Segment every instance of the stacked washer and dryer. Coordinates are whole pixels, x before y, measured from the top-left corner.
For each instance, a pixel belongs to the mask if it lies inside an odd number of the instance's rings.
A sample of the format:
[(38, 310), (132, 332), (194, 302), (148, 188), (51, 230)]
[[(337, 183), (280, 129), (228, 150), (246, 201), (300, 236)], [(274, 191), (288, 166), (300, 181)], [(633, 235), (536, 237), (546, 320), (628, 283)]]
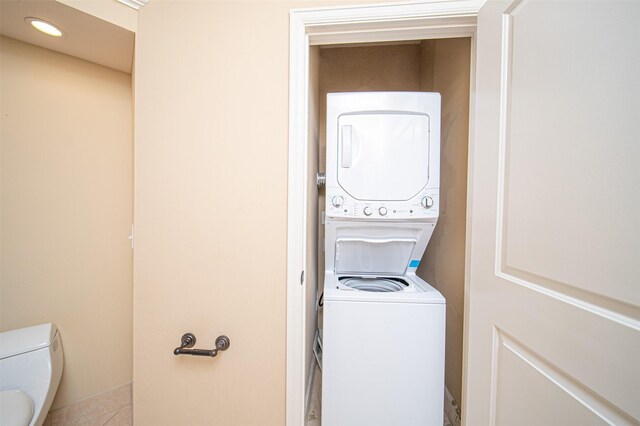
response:
[(411, 92), (330, 93), (327, 98), (326, 205), (325, 234), (325, 273), (323, 297), (322, 364), (322, 425), (327, 426), (384, 426), (443, 425), (445, 313), (445, 300), (440, 293), (415, 274), (437, 222), (439, 209), (440, 130), (440, 95), (436, 93)]

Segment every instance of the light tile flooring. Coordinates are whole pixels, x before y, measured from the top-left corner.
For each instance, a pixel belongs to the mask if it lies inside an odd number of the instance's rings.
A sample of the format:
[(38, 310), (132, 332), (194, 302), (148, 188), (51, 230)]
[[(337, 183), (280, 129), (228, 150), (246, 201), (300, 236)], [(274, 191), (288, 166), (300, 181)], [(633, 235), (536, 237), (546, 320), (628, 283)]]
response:
[(45, 419), (43, 426), (132, 426), (132, 383), (124, 385), (56, 410), (50, 412)]
[[(309, 406), (308, 414), (305, 420), (305, 426), (321, 426), (321, 396), (322, 374), (316, 364), (314, 374), (314, 378)], [(445, 413), (443, 426), (451, 426), (451, 424)]]
[(311, 395), (310, 399), (308, 412), (307, 416), (305, 420), (305, 426), (321, 426), (321, 400), (322, 378), (322, 374), (317, 365), (315, 367)]

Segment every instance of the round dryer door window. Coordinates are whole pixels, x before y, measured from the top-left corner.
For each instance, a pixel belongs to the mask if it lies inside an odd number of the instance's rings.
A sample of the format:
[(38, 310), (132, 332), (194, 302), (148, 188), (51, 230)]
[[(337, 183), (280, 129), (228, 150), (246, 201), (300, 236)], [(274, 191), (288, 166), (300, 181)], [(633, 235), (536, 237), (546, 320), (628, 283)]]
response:
[(340, 281), (341, 283), (346, 286), (357, 290), (371, 292), (395, 292), (404, 290), (407, 286), (407, 284), (399, 280), (380, 278), (371, 279), (367, 278), (346, 278)]
[(369, 201), (397, 201), (408, 200), (415, 197), (429, 182), (430, 128), (430, 120), (427, 114), (396, 113), (363, 113), (361, 114), (344, 114), (338, 118), (338, 171), (337, 175), (339, 184), (347, 193), (358, 200)]

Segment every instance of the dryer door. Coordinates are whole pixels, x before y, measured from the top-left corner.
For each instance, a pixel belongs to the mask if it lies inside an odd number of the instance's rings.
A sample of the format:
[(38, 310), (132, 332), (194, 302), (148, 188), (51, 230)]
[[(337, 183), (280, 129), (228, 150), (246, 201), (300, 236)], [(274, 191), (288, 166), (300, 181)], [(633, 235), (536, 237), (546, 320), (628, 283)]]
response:
[(340, 186), (351, 196), (361, 201), (396, 201), (409, 200), (415, 196), (427, 185), (429, 178), (429, 166), (430, 120), (427, 114), (373, 112), (371, 113), (343, 114), (338, 118), (338, 154), (337, 175)]

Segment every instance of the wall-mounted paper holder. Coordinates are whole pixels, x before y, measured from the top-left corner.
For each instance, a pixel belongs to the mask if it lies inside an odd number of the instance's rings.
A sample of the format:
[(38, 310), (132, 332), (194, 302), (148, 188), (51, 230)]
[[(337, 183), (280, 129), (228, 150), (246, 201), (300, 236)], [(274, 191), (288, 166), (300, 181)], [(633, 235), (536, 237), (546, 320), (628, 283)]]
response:
[(228, 349), (230, 345), (230, 339), (226, 336), (222, 335), (215, 339), (215, 349), (190, 349), (196, 344), (196, 338), (194, 334), (190, 333), (187, 333), (182, 336), (180, 346), (174, 349), (174, 355), (185, 355), (204, 356), (215, 357), (218, 353), (218, 351), (224, 351)]

